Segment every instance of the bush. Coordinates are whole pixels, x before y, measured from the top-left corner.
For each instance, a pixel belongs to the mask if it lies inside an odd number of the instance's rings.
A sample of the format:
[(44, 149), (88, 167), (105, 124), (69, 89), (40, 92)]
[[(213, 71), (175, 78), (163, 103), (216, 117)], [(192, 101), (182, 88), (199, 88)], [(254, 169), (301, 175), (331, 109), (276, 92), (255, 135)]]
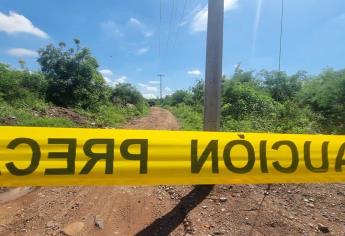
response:
[(196, 111), (195, 110), (192, 106), (190, 106), (183, 104), (179, 104), (178, 106), (172, 107), (167, 106), (166, 108), (170, 110), (177, 118), (183, 130), (202, 130), (203, 125), (202, 120), (202, 114)]
[(95, 58), (91, 54), (89, 49), (85, 48), (79, 48), (79, 41), (76, 41), (76, 51), (72, 48), (65, 50), (63, 43), (60, 43), (60, 47), (54, 47), (53, 45), (49, 45), (45, 48), (39, 49), (39, 57), (38, 61), (41, 66), (43, 74), (48, 78), (47, 99), (55, 105), (66, 107), (79, 107), (85, 109), (96, 109), (108, 99), (109, 94), (106, 94), (107, 90), (105, 82), (102, 76), (98, 71), (98, 64)]
[(112, 90), (111, 95), (111, 101), (116, 105), (118, 105), (124, 107), (130, 107), (134, 105), (139, 113), (144, 113), (147, 108), (147, 103), (139, 91), (134, 87), (130, 84), (127, 83), (123, 84), (117, 84), (115, 88)]
[(315, 78), (310, 79), (306, 82), (298, 96), (298, 98), (301, 104), (305, 104), (310, 106), (314, 112), (320, 115), (320, 119), (319, 120), (321, 124), (323, 132), (328, 133), (332, 133), (345, 134), (345, 70), (336, 71), (328, 69)]
[(257, 116), (262, 117), (267, 116), (271, 116), (277, 113), (277, 103), (268, 95), (259, 89), (248, 83), (243, 83), (237, 82), (230, 80), (226, 80), (223, 87), (222, 102), (222, 117), (231, 117), (237, 120), (243, 120), (250, 116)]
[(35, 72), (13, 70), (8, 66), (0, 63), (0, 98), (5, 101), (11, 104), (15, 104), (19, 101), (43, 99), (45, 98), (45, 96), (47, 85), (47, 81), (42, 74)]
[(32, 108), (27, 106), (18, 107), (20, 106), (15, 107), (4, 102), (0, 102), (0, 124), (10, 125), (25, 126), (48, 127), (74, 127), (77, 125), (73, 121), (66, 119), (62, 118), (40, 117), (36, 114), (32, 112)]

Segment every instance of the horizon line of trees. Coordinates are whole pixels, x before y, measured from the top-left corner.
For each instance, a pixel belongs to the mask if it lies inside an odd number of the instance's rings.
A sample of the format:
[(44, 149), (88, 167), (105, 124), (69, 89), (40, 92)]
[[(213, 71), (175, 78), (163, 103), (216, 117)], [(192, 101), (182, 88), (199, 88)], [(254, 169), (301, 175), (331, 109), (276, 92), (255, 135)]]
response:
[(15, 104), (20, 100), (29, 100), (40, 99), (58, 106), (73, 108), (79, 108), (92, 111), (96, 111), (102, 106), (106, 104), (121, 106), (126, 106), (130, 104), (136, 107), (139, 113), (142, 113), (147, 105), (146, 101), (141, 94), (135, 87), (128, 83), (118, 84), (114, 87), (108, 85), (98, 70), (99, 65), (96, 59), (88, 48), (81, 47), (79, 39), (74, 39), (75, 47), (67, 48), (65, 43), (61, 42), (56, 46), (50, 44), (45, 47), (38, 50), (39, 56), (37, 60), (41, 69), (37, 72), (32, 72), (27, 69), (23, 60), (19, 60), (21, 70), (17, 70), (13, 69), (8, 65), (0, 63), (0, 99), (11, 104)]
[[(259, 72), (245, 71), (238, 67), (232, 76), (223, 76), (222, 83), (221, 126), (223, 130), (246, 131), (252, 131), (308, 133), (322, 133), (341, 134), (345, 133), (345, 69), (339, 70), (327, 69), (317, 75), (310, 75), (303, 70), (291, 75), (281, 72), (263, 70)], [(92, 55), (89, 49), (81, 46), (79, 39), (74, 39), (74, 48), (67, 48), (65, 43), (61, 42), (56, 46), (51, 44), (39, 50), (38, 62), (42, 69), (37, 72), (30, 72), (25, 66), (25, 62), (20, 60), (21, 70), (11, 69), (8, 65), (0, 63), (0, 100), (13, 105), (20, 103), (31, 103), (38, 99), (58, 106), (82, 109), (97, 112), (103, 105), (126, 107), (129, 103), (133, 105), (139, 114), (147, 108), (147, 101), (135, 87), (129, 84), (119, 84), (114, 87), (108, 85), (98, 70), (98, 62)], [(162, 105), (189, 109), (199, 116), (203, 111), (204, 89), (204, 82), (201, 80), (188, 90), (178, 90), (164, 98)]]
[[(221, 111), (221, 126), (223, 130), (242, 131), (259, 131), (289, 133), (314, 133), (345, 134), (345, 69), (339, 70), (334, 70), (329, 68), (316, 75), (309, 75), (304, 70), (291, 75), (284, 72), (262, 70), (256, 73), (253, 71), (247, 71), (237, 68), (232, 76), (224, 76), (222, 80)], [(178, 90), (164, 99), (164, 105), (175, 107), (183, 107), (202, 114), (203, 110), (204, 94), (204, 80), (199, 80), (195, 85), (188, 90)]]

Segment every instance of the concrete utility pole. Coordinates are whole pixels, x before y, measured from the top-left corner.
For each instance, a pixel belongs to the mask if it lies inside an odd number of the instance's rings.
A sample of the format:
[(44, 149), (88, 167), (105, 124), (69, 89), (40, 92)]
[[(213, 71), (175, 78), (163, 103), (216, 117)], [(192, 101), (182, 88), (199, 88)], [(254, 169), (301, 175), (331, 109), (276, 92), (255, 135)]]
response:
[(205, 92), (204, 115), (204, 131), (214, 131), (219, 130), (220, 120), (220, 102), (221, 90), (222, 68), (223, 35), (223, 28), (224, 6), (224, 0), (208, 0), (208, 13), (207, 36), (206, 61), (205, 78)]
[(159, 74), (156, 76), (159, 76), (160, 80), (160, 100), (162, 103), (162, 77), (166, 76), (163, 74)]

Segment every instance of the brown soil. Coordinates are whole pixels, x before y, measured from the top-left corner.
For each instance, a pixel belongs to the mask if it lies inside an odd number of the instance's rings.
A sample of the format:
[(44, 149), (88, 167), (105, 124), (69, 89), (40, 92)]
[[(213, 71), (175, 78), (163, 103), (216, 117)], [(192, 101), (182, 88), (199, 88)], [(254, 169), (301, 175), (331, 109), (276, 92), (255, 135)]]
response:
[(74, 121), (76, 124), (81, 125), (85, 125), (90, 123), (86, 118), (77, 113), (70, 109), (61, 107), (50, 107), (42, 114), (41, 115), (50, 117), (59, 118), (65, 118)]
[[(272, 185), (268, 192), (266, 185), (216, 185), (213, 190), (209, 186), (199, 187), (188, 186), (122, 187), (62, 187), (40, 188), (16, 200), (0, 205), (0, 235), (62, 235), (62, 229), (69, 224), (77, 222), (85, 227), (76, 235), (169, 235), (318, 235), (345, 235), (345, 186), (341, 184), (316, 184), (312, 185), (293, 184), (289, 185)], [(135, 120), (124, 126), (125, 128), (160, 129), (178, 129), (179, 125), (169, 111), (153, 107), (149, 116)]]

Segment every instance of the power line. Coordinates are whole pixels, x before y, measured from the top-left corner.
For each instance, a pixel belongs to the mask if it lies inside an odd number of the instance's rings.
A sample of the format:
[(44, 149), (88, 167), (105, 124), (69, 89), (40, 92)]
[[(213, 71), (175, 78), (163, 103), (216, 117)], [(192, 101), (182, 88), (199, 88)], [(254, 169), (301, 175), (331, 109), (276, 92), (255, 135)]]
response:
[[(177, 23), (180, 24), (182, 21), (184, 17), (187, 5), (187, 2), (189, 1), (185, 0), (184, 3), (182, 13), (180, 19)], [(174, 47), (176, 43), (180, 27), (181, 26), (177, 25), (177, 29), (176, 32), (172, 46)]]
[[(283, 26), (284, 7), (284, 0), (281, 0), (281, 10), (280, 29), (280, 34), (279, 47), (279, 51), (278, 68), (278, 72), (279, 72), (278, 76), (280, 76), (281, 68), (281, 60), (282, 44)], [(263, 196), (263, 197), (259, 205), (259, 206), (256, 217), (255, 218), (250, 231), (249, 236), (251, 236), (253, 232), (256, 225), (257, 220), (260, 214), (265, 200), (267, 195), (269, 195), (271, 184), (268, 184)]]
[(162, 0), (160, 0), (159, 5), (159, 22), (158, 37), (158, 58), (160, 62), (161, 52), (161, 32), (162, 16)]
[(279, 60), (278, 70), (280, 73), (281, 69), (281, 62), (282, 46), (282, 42), (283, 28), (283, 24), (284, 8), (284, 0), (281, 0), (281, 13), (280, 30), (280, 34), (279, 51), (279, 57), (278, 61)]
[(173, 21), (175, 10), (175, 0), (172, 0), (172, 4), (170, 13), (170, 17), (168, 29), (167, 42), (167, 49), (169, 44), (170, 39)]

